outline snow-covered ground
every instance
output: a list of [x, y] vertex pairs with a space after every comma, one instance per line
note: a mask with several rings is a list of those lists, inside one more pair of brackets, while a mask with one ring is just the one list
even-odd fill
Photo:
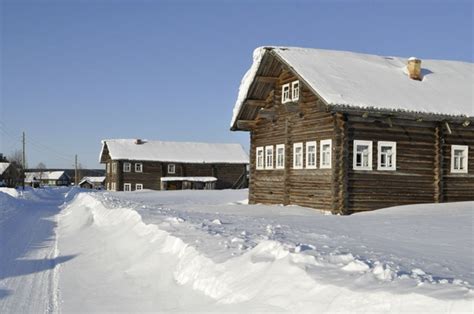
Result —
[[473, 236], [474, 202], [407, 206], [348, 216], [332, 216], [310, 209], [294, 206], [246, 205], [247, 190], [193, 191], [87, 192], [75, 189], [60, 188], [20, 191], [1, 189], [0, 198], [0, 313], [35, 312], [110, 311], [115, 312], [172, 311], [255, 312], [268, 311], [313, 312], [474, 312], [474, 268]]

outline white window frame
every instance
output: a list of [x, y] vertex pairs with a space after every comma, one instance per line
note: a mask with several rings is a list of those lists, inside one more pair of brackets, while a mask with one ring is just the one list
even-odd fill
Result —
[[287, 83], [282, 85], [282, 95], [281, 97], [282, 101], [280, 102], [285, 103], [286, 103], [291, 101], [290, 90], [290, 83]]
[[[273, 169], [274, 159], [274, 152], [273, 145], [269, 145], [271, 146], [265, 146], [265, 169]], [[271, 159], [269, 159], [269, 154], [271, 157]], [[268, 153], [271, 152], [271, 154]]]
[[[327, 139], [325, 140], [321, 140], [320, 143], [320, 169], [331, 169], [332, 167], [332, 139]], [[329, 156], [328, 157], [329, 163], [327, 164], [323, 164], [324, 158], [323, 154], [328, 153]], [[323, 149], [325, 145], [329, 145], [329, 151], [327, 152]]]
[[141, 190], [143, 190], [143, 184], [139, 183], [136, 183], [135, 185], [135, 189], [136, 191]]
[[[297, 143], [294, 143], [293, 146], [293, 169], [303, 169], [303, 158], [304, 154], [303, 143], [301, 142]], [[301, 148], [301, 152], [299, 160], [300, 160], [300, 165], [297, 165], [297, 159], [296, 150], [297, 148]]]
[[[396, 142], [388, 141], [381, 141], [377, 142], [377, 170], [384, 171], [395, 171], [396, 169], [396, 154], [397, 156]], [[383, 166], [381, 162], [382, 160], [382, 147], [390, 147], [392, 150], [392, 163], [391, 167]]]
[[[373, 162], [372, 158], [373, 152], [373, 143], [372, 141], [360, 140], [354, 140], [353, 143], [353, 169], [356, 170], [367, 170], [371, 171], [373, 168]], [[368, 165], [367, 167], [361, 166], [357, 166], [356, 158], [357, 156], [357, 147], [360, 146], [368, 146]]]
[[[291, 91], [292, 89], [292, 98], [291, 96], [292, 101], [297, 101], [299, 100], [300, 92], [300, 85], [299, 80], [295, 80], [297, 81], [293, 81], [291, 85], [292, 86]], [[296, 93], [296, 97], [295, 95]]]
[[167, 173], [170, 174], [175, 174], [176, 172], [176, 168], [175, 164], [168, 164], [167, 167]]
[[[265, 166], [265, 160], [264, 147], [262, 146], [256, 148], [256, 168], [257, 170], [261, 170], [265, 169], [264, 164]], [[259, 161], [259, 153], [261, 153], [261, 158]]]
[[123, 165], [123, 172], [131, 172], [131, 163], [129, 162], [124, 162]]
[[116, 191], [116, 182], [112, 182], [111, 185], [111, 189], [112, 191]]
[[[305, 143], [306, 149], [306, 168], [309, 169], [317, 169], [317, 142], [315, 141], [310, 141]], [[313, 151], [314, 157], [314, 164], [312, 165], [311, 166], [309, 162], [310, 160], [310, 153], [309, 149], [310, 147], [314, 147], [314, 153]]]
[[[451, 145], [451, 164], [450, 169], [451, 167], [451, 173], [468, 173], [468, 159], [469, 147], [466, 145]], [[454, 163], [455, 158], [454, 154], [456, 150], [460, 150], [463, 151], [462, 168], [463, 169], [457, 169], [453, 166], [455, 166], [455, 161]]]
[[108, 175], [111, 171], [110, 163], [108, 161], [106, 164], [106, 173], [108, 173]]
[[[128, 192], [132, 191], [132, 188], [131, 183], [124, 183], [123, 187], [123, 191]], [[128, 186], [128, 190], [127, 188]]]
[[116, 174], [117, 170], [117, 162], [112, 162], [112, 174]]
[[144, 172], [143, 171], [143, 163], [135, 163], [135, 172], [140, 173]]
[[[275, 166], [276, 169], [284, 169], [285, 167], [285, 144], [279, 144], [277, 145], [276, 146], [275, 153], [276, 157]], [[283, 153], [281, 154], [278, 153], [281, 148]], [[279, 157], [281, 156], [282, 158], [280, 159]], [[281, 164], [280, 162], [281, 160]]]

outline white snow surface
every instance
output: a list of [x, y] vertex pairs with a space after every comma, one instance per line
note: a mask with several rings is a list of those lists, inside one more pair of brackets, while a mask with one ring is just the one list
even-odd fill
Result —
[[161, 177], [160, 180], [164, 182], [167, 181], [185, 181], [204, 182], [212, 182], [217, 181], [217, 178], [213, 177]]
[[0, 233], [2, 241], [0, 260], [0, 313], [44, 312], [312, 312], [397, 313], [401, 312], [442, 313], [472, 312], [474, 304], [473, 237], [474, 202], [396, 207], [352, 216], [334, 216], [310, 209], [294, 206], [245, 205], [246, 190], [90, 192], [76, 188], [47, 188], [20, 192], [14, 197], [0, 189]]
[[6, 162], [0, 162], [0, 175], [2, 175], [8, 167], [9, 167], [10, 163]]
[[152, 161], [171, 162], [194, 163], [249, 163], [248, 155], [240, 144], [216, 143], [180, 142], [173, 142], [150, 140], [144, 140], [142, 144], [136, 144], [136, 139], [111, 139], [102, 141], [102, 149], [100, 155], [101, 157], [106, 143], [112, 160], [129, 160]]
[[85, 176], [87, 177], [83, 177], [79, 184], [81, 184], [87, 181], [87, 182], [92, 183], [103, 183], [105, 180], [105, 176]]
[[422, 59], [422, 81], [413, 80], [408, 77], [406, 68], [407, 58], [365, 54], [352, 52], [292, 47], [259, 47], [253, 53], [253, 64], [242, 80], [230, 127], [234, 125], [265, 53], [270, 49], [289, 65], [298, 75], [330, 105], [439, 114], [462, 116], [474, 116], [474, 64], [460, 61], [436, 60]]

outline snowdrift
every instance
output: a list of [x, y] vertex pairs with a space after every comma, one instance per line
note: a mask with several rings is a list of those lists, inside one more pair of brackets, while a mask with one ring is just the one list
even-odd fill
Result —
[[[396, 267], [381, 260], [361, 258], [349, 252], [332, 251], [328, 254], [305, 254], [309, 251], [317, 251], [316, 247], [309, 244], [281, 241], [276, 237], [261, 237], [253, 240], [254, 245], [235, 237], [230, 240], [241, 248], [241, 253], [218, 262], [209, 252], [202, 252], [196, 244], [211, 237], [210, 228], [224, 228], [226, 223], [219, 222], [201, 223], [202, 228], [207, 234], [201, 239], [189, 217], [182, 219], [169, 209], [162, 209], [170, 215], [160, 224], [146, 224], [135, 207], [144, 207], [130, 201], [117, 200], [99, 193], [79, 193], [61, 213], [59, 231], [60, 236], [59, 249], [64, 254], [78, 254], [77, 258], [64, 265], [61, 269], [63, 300], [77, 300], [64, 303], [65, 310], [82, 310], [181, 311], [198, 310], [213, 311], [230, 310], [311, 312], [344, 311], [371, 312], [467, 312], [472, 310], [474, 294], [469, 283], [455, 278], [435, 278], [421, 269], [414, 268], [408, 272], [397, 271]], [[79, 279], [70, 273], [76, 269], [83, 269], [78, 290], [69, 293], [67, 287]], [[179, 302], [163, 301], [164, 292], [182, 298]], [[108, 272], [102, 273], [92, 270], [99, 262], [108, 266]], [[165, 227], [172, 225], [177, 234], [188, 232], [196, 235], [179, 237]], [[113, 305], [105, 306], [101, 296], [114, 299]], [[268, 234], [276, 234], [275, 226], [268, 225]], [[113, 293], [103, 296], [108, 284], [113, 289]], [[102, 289], [93, 286], [100, 284]]]

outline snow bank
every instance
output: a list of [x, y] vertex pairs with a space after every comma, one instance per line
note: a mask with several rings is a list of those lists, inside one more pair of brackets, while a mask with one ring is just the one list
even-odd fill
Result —
[[[338, 311], [381, 312], [445, 312], [468, 311], [472, 308], [473, 292], [463, 284], [426, 279], [428, 274], [420, 269], [414, 269], [405, 275], [397, 271], [396, 266], [382, 260], [365, 258], [336, 249], [327, 254], [318, 245], [302, 244], [295, 245], [285, 240], [286, 224], [267, 224], [262, 226], [266, 236], [256, 235], [254, 246], [248, 242], [254, 232], [250, 223], [238, 236], [231, 234], [234, 245], [240, 245], [241, 253], [219, 262], [199, 249], [198, 241], [206, 242], [212, 237], [220, 240], [230, 230], [240, 231], [241, 225], [236, 225], [236, 217], [229, 215], [215, 223], [215, 212], [203, 222], [203, 215], [199, 214], [201, 233], [194, 228], [192, 212], [182, 212], [186, 219], [168, 219], [176, 214], [172, 209], [163, 209], [158, 212], [167, 216], [166, 224], [146, 224], [137, 211], [122, 205], [128, 203], [118, 199], [111, 199], [108, 193], [82, 194], [77, 195], [64, 211], [61, 217], [60, 233], [62, 238], [60, 246], [62, 252], [71, 253], [76, 250], [78, 257], [63, 266], [64, 291], [77, 281], [76, 272], [72, 275], [73, 270], [82, 269], [80, 289], [62, 295], [66, 306], [73, 306], [70, 300], [75, 299], [80, 309], [111, 310], [170, 310], [159, 305], [139, 301], [151, 291], [157, 295], [164, 292], [158, 286], [162, 285], [170, 296], [185, 292], [188, 296], [193, 295], [194, 300], [186, 299], [175, 310], [181, 311], [198, 310], [268, 311], [317, 312]], [[104, 307], [98, 303], [108, 284], [113, 285], [115, 307]], [[110, 275], [94, 272], [95, 263], [106, 264]], [[197, 302], [203, 295], [215, 302]], [[102, 290], [93, 287], [93, 282], [101, 282]], [[234, 211], [245, 208], [240, 205], [234, 205]], [[296, 217], [288, 216], [285, 221], [291, 222]], [[326, 217], [341, 221], [344, 217]], [[173, 235], [168, 228], [183, 236]], [[88, 299], [93, 295], [97, 298], [94, 302]], [[324, 234], [319, 234], [318, 238], [324, 240]], [[170, 279], [164, 274], [173, 274]], [[137, 289], [134, 295], [127, 295]], [[130, 302], [131, 297], [139, 299]], [[233, 219], [234, 224], [227, 222]]]
[[1, 189], [0, 187], [0, 192], [10, 195], [12, 197], [17, 198], [21, 195], [20, 194], [16, 189], [12, 188], [6, 188], [2, 187]]

